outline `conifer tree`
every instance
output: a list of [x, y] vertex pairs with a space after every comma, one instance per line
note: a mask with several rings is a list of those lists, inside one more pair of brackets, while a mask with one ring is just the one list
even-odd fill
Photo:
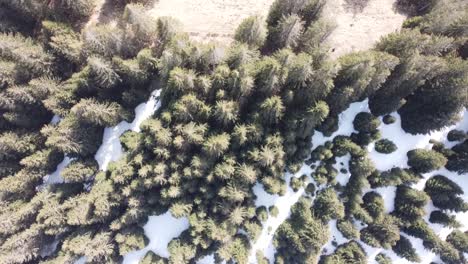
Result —
[[264, 23], [261, 18], [262, 17], [257, 16], [253, 16], [248, 18], [244, 19], [238, 27], [235, 34], [235, 40], [247, 44], [251, 48], [257, 48], [262, 47], [266, 38], [266, 31]]

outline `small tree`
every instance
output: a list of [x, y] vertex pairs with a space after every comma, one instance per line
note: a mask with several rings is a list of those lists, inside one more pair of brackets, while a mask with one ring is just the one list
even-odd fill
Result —
[[440, 168], [446, 165], [448, 159], [441, 154], [435, 151], [431, 150], [420, 149], [410, 150], [407, 154], [408, 160], [408, 165], [412, 167], [416, 172], [422, 173], [426, 173]]
[[261, 17], [257, 16], [251, 16], [251, 17], [244, 19], [238, 27], [235, 33], [234, 39], [238, 41], [247, 44], [250, 48], [257, 49], [263, 46], [263, 44], [266, 38], [266, 30], [265, 25]]

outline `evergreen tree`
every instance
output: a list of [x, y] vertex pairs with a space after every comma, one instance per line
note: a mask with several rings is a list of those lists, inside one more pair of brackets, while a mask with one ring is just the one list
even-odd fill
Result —
[[235, 40], [247, 44], [251, 48], [257, 48], [262, 47], [264, 42], [266, 38], [266, 31], [264, 23], [261, 17], [257, 16], [253, 16], [248, 18], [244, 19], [238, 27], [235, 34]]
[[77, 117], [80, 122], [86, 123], [98, 126], [106, 126], [108, 127], [117, 125], [123, 116], [124, 115], [122, 107], [116, 103], [102, 103], [92, 99], [83, 99], [71, 109], [71, 112]]

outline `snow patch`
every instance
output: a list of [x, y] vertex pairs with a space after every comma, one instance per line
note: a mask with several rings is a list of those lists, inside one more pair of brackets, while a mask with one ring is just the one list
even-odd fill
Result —
[[117, 126], [105, 128], [102, 144], [96, 153], [95, 158], [99, 165], [99, 169], [104, 171], [107, 170], [108, 164], [113, 161], [120, 159], [123, 154], [122, 147], [120, 141], [120, 137], [125, 131], [131, 130], [136, 132], [140, 132], [140, 126], [142, 122], [152, 116], [156, 110], [160, 107], [160, 103], [158, 99], [161, 90], [155, 90], [151, 95], [150, 99], [145, 103], [138, 105], [135, 110], [135, 118], [131, 124], [125, 121], [120, 122]]
[[314, 131], [314, 134], [312, 138], [312, 143], [313, 147], [312, 150], [328, 141], [332, 141], [335, 137], [339, 135], [350, 136], [354, 132], [358, 132], [354, 129], [353, 122], [356, 115], [361, 112], [370, 112], [368, 105], [368, 99], [365, 99], [364, 101], [352, 103], [346, 110], [339, 114], [338, 119], [339, 117], [338, 126], [338, 130], [336, 131], [329, 137], [324, 136], [322, 132]]
[[75, 158], [69, 158], [69, 157], [65, 155], [65, 156], [61, 163], [58, 164], [56, 170], [51, 174], [49, 174], [44, 177], [44, 181], [42, 185], [38, 186], [38, 189], [42, 189], [49, 185], [53, 184], [62, 183], [64, 182], [63, 178], [61, 177], [61, 173], [63, 169], [69, 165], [74, 159]]
[[257, 183], [253, 188], [253, 191], [257, 197], [255, 204], [257, 207], [262, 206], [268, 207], [274, 205], [278, 208], [279, 214], [275, 217], [269, 215], [268, 219], [263, 224], [262, 232], [258, 238], [253, 244], [249, 258], [249, 263], [256, 263], [256, 252], [259, 251], [263, 252], [265, 257], [273, 264], [274, 259], [275, 249], [272, 243], [273, 241], [273, 237], [277, 229], [290, 215], [290, 209], [299, 199], [304, 194], [305, 189], [301, 188], [295, 193], [289, 184], [292, 177], [300, 178], [303, 174], [308, 175], [313, 171], [310, 167], [304, 164], [298, 172], [294, 174], [287, 173], [286, 176], [287, 191], [283, 196], [267, 194], [262, 185]]
[[152, 251], [156, 254], [162, 257], [168, 258], [170, 254], [167, 247], [169, 243], [172, 239], [177, 237], [184, 231], [189, 228], [189, 222], [187, 218], [180, 218], [178, 219], [172, 216], [170, 212], [166, 212], [165, 214], [157, 216], [150, 216], [148, 221], [144, 227], [144, 231], [150, 242], [145, 248], [137, 251], [130, 252], [124, 256], [123, 264], [138, 264], [148, 251]]
[[[337, 163], [332, 166], [339, 171], [338, 175], [336, 176], [336, 180], [341, 186], [345, 186], [348, 182], [351, 175], [349, 171], [349, 163], [351, 156], [348, 152], [346, 155], [339, 157], [336, 158], [336, 162]], [[342, 173], [340, 169], [344, 169], [348, 172]]]

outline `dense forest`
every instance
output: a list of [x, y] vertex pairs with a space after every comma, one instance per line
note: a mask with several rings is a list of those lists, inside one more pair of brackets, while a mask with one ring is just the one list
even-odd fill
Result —
[[[448, 143], [432, 141], [432, 149], [418, 148], [407, 151], [407, 166], [383, 171], [377, 169], [368, 154], [368, 145], [373, 144], [378, 153], [387, 154], [397, 151], [403, 143], [382, 137], [380, 126], [394, 123], [398, 114], [404, 132], [414, 135], [431, 133], [457, 124], [468, 105], [468, 5], [465, 0], [399, 0], [396, 7], [409, 16], [400, 31], [383, 37], [372, 50], [349, 53], [335, 60], [328, 59], [329, 49], [325, 41], [334, 28], [332, 20], [321, 15], [326, 0], [275, 0], [265, 21], [259, 16], [249, 17], [240, 23], [230, 47], [192, 41], [175, 18], [156, 18], [148, 14], [149, 1], [109, 0], [104, 4], [113, 7], [114, 21], [92, 22], [97, 0], [0, 0], [0, 264], [32, 263], [53, 264], [74, 263], [83, 257], [86, 263], [121, 263], [127, 253], [144, 248], [149, 242], [143, 228], [149, 216], [170, 213], [174, 218], [188, 218], [189, 228], [168, 244], [170, 257], [166, 258], [149, 251], [139, 263], [193, 263], [212, 254], [216, 263], [248, 263], [252, 243], [259, 237], [266, 219], [277, 214], [277, 208], [256, 207], [253, 186], [260, 184], [268, 194], [284, 195], [289, 188], [306, 190], [274, 235], [275, 263], [393, 263], [388, 252], [412, 262], [419, 262], [423, 252], [417, 252], [410, 237], [421, 239], [424, 247], [438, 256], [443, 263], [462, 264], [468, 261], [468, 231], [463, 232], [454, 214], [468, 211], [468, 201], [461, 196], [466, 191], [446, 175], [427, 175], [442, 168], [461, 177], [468, 177], [468, 128], [451, 130], [447, 136]], [[105, 129], [135, 118], [135, 107], [156, 95], [160, 108], [135, 131], [127, 131], [119, 138], [125, 154], [104, 169], [95, 159]], [[355, 131], [349, 136], [339, 135], [319, 146], [312, 146], [314, 133], [330, 136], [339, 129], [339, 117], [352, 103], [368, 101], [370, 112], [359, 112], [351, 122]], [[333, 252], [324, 252], [323, 247], [330, 238], [328, 225], [332, 220], [348, 242], [337, 246]], [[395, 188], [394, 210], [386, 213], [383, 196], [375, 191], [364, 191], [385, 187]], [[348, 156], [349, 181], [344, 185], [337, 181], [337, 159]], [[44, 177], [53, 173], [66, 158], [70, 161], [60, 174], [61, 180], [52, 183]], [[447, 238], [440, 238], [430, 227], [433, 223], [452, 228]], [[367, 246], [386, 250], [371, 260], [365, 252]], [[286, 180], [285, 174], [297, 174], [304, 165], [313, 172]], [[262, 252], [254, 252], [257, 263], [269, 263]], [[425, 208], [430, 202], [436, 208], [426, 220]], [[423, 179], [425, 184], [420, 190], [413, 186]]]

